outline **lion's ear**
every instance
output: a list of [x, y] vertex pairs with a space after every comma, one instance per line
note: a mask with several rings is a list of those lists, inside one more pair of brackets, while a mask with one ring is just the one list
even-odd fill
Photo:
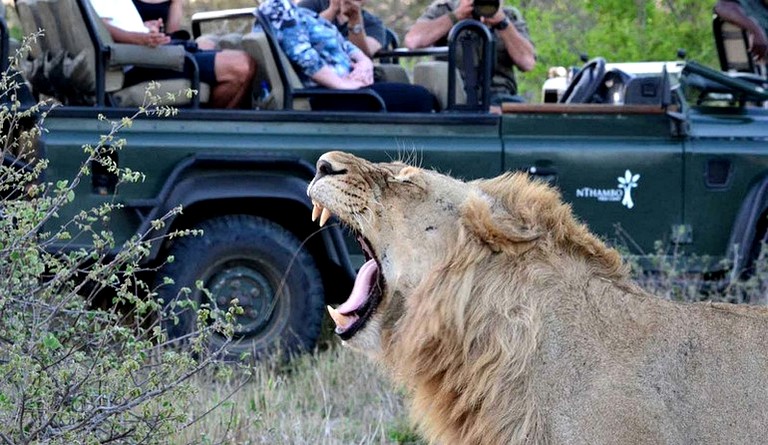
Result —
[[421, 171], [419, 168], [411, 166], [405, 166], [395, 175], [394, 179], [396, 180], [405, 182], [410, 180], [420, 173]]
[[398, 173], [392, 177], [392, 180], [401, 183], [408, 183], [413, 184], [424, 187], [424, 182], [422, 173], [423, 171], [419, 168], [411, 166], [404, 166]]
[[506, 251], [517, 254], [523, 253], [531, 248], [534, 241], [543, 234], [538, 230], [503, 210], [493, 210], [488, 200], [479, 195], [469, 197], [462, 207], [461, 212], [462, 223], [473, 235], [486, 244], [495, 252]]

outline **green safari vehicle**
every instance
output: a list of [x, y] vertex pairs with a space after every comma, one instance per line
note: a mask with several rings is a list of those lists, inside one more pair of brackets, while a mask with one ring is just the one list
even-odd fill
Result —
[[[334, 223], [321, 230], [310, 219], [312, 205], [305, 192], [318, 156], [329, 150], [344, 150], [373, 161], [412, 159], [420, 165], [466, 179], [495, 176], [508, 171], [523, 171], [552, 183], [593, 231], [641, 258], [656, 252], [655, 243], [660, 240], [684, 253], [682, 260], [688, 270], [716, 275], [748, 269], [768, 228], [768, 111], [765, 79], [740, 77], [686, 61], [642, 64], [609, 64], [599, 57], [587, 63], [572, 80], [564, 98], [555, 103], [506, 103], [498, 114], [489, 111], [483, 72], [470, 98], [456, 93], [455, 56], [442, 65], [448, 81], [440, 94], [448, 99], [440, 113], [402, 114], [385, 112], [318, 112], [307, 106], [313, 95], [330, 93], [301, 88], [268, 31], [242, 35], [238, 43], [263, 66], [254, 88], [252, 110], [216, 110], [182, 102], [178, 115], [167, 118], [139, 118], [121, 134], [129, 143], [116, 157], [118, 164], [146, 174], [146, 181], [116, 188], [108, 172], [96, 172], [79, 186], [74, 202], [59, 215], [65, 221], [83, 209], [116, 200], [124, 205], [110, 220], [117, 243], [150, 229], [152, 220], [181, 205], [185, 209], [154, 234], [185, 228], [203, 229], [204, 235], [154, 243], [147, 264], [160, 265], [169, 254], [176, 260], [161, 267], [156, 280], [171, 276], [176, 284], [161, 288], [161, 296], [175, 295], [179, 288], [201, 279], [220, 304], [237, 297], [244, 310], [237, 333], [240, 351], [265, 350], [276, 342], [291, 350], [312, 348], [319, 334], [325, 304], [345, 300], [363, 257], [356, 242]], [[82, 0], [35, 1], [17, 0], [16, 5], [25, 28], [86, 29], [77, 39], [57, 41], [72, 55], [85, 51], [91, 58], [91, 103], [59, 106], [47, 118], [38, 153], [49, 160], [46, 181], [72, 178], [82, 162], [82, 144], [93, 144], [110, 128], [96, 116], [118, 119], [137, 110], [130, 93], [113, 84], [115, 71], [128, 56], [99, 32], [101, 24]], [[197, 29], [208, 20], [252, 12], [240, 10], [197, 16]], [[483, 33], [480, 23], [469, 21], [453, 31]], [[183, 317], [170, 333], [181, 336], [193, 321]], [[189, 67], [190, 78], [183, 81], [205, 93]], [[401, 50], [389, 51], [389, 61], [405, 56]]]

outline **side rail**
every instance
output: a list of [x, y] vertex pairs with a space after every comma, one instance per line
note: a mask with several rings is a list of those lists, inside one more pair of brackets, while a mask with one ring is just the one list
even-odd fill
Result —
[[224, 20], [248, 18], [255, 20], [254, 10], [253, 6], [248, 8], [244, 8], [230, 9], [218, 11], [199, 12], [192, 15], [191, 21], [193, 38], [201, 37], [201, 27], [204, 23]]
[[689, 76], [692, 74], [697, 76], [704, 81], [700, 87], [713, 89], [711, 90], [719, 92], [719, 87], [726, 87], [728, 92], [739, 98], [739, 100], [742, 104], [747, 101], [761, 102], [768, 101], [768, 93], [763, 86], [719, 72], [693, 61], [687, 61], [682, 71], [683, 75]]

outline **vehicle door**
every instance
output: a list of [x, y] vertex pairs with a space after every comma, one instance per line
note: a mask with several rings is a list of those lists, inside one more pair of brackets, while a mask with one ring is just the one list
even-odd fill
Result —
[[629, 107], [610, 105], [578, 105], [571, 111], [561, 104], [541, 104], [538, 111], [535, 105], [503, 116], [502, 131], [504, 168], [509, 171], [524, 171], [533, 176], [550, 182], [559, 189], [565, 201], [570, 202], [576, 215], [601, 237], [618, 246], [625, 246], [633, 254], [647, 254], [655, 251], [655, 241], [679, 241], [683, 227], [682, 201], [683, 193], [683, 142], [675, 130], [679, 126], [659, 108]]
[[764, 109], [755, 107], [715, 106], [709, 107], [695, 107], [690, 114], [690, 138], [686, 145], [685, 156], [685, 186], [684, 209], [686, 222], [692, 229], [692, 250], [713, 260], [702, 267], [721, 269], [725, 266], [717, 261], [726, 257], [737, 262], [737, 269], [746, 266], [744, 262], [757, 252], [751, 252], [765, 233], [765, 219], [761, 216], [768, 186], [768, 158], [765, 154], [768, 137], [768, 112]]
[[[498, 175], [502, 170], [499, 116], [476, 113], [413, 114], [383, 113], [348, 113], [233, 111], [200, 109], [183, 111], [169, 120], [138, 119], [122, 133], [130, 142], [130, 149], [120, 153], [120, 164], [146, 173], [146, 181], [121, 193], [124, 199], [135, 199], [153, 196], [161, 190], [173, 167], [187, 159], [204, 156], [227, 157], [231, 159], [270, 155], [297, 158], [312, 164], [325, 152], [335, 150], [347, 151], [374, 162], [401, 160], [467, 180]], [[79, 159], [70, 155], [84, 141], [98, 140], [99, 132], [109, 130], [94, 117], [99, 110], [69, 111], [55, 114], [47, 123], [51, 131], [46, 140], [46, 149], [49, 157], [53, 158], [51, 174], [55, 177], [66, 170], [76, 172]], [[132, 233], [130, 228], [138, 225], [136, 211], [125, 209], [114, 219], [125, 226], [121, 233]], [[109, 194], [83, 193], [88, 205], [96, 205], [110, 198]], [[363, 263], [356, 240], [351, 238], [349, 242], [355, 266]], [[121, 115], [114, 111], [109, 117]]]

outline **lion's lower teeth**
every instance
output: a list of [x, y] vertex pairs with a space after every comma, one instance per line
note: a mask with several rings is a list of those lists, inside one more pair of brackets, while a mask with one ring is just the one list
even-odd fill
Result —
[[350, 316], [342, 314], [335, 309], [330, 306], [327, 306], [327, 309], [330, 315], [337, 327], [343, 329], [349, 326], [356, 320], [357, 316]]
[[321, 227], [324, 226], [328, 219], [331, 217], [331, 213], [327, 208], [323, 208], [322, 211], [320, 218], [319, 224]]

